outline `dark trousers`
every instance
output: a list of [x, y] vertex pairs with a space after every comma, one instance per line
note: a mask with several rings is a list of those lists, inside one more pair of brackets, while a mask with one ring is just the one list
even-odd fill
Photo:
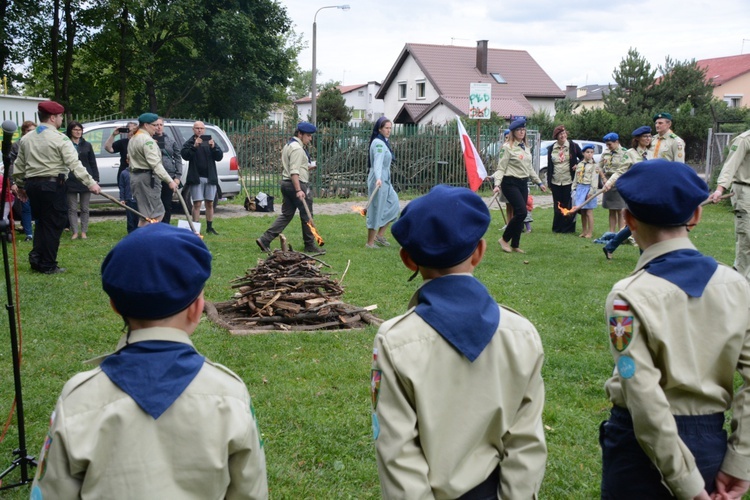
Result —
[[36, 222], [34, 228], [33, 247], [29, 254], [29, 261], [32, 269], [42, 272], [47, 272], [57, 267], [57, 257], [61, 235], [67, 224], [67, 191], [64, 181], [37, 180], [32, 178], [26, 180], [25, 188], [31, 207], [32, 216]]
[[[600, 427], [600, 445], [602, 449], [602, 473], [601, 498], [609, 500], [622, 499], [642, 499], [657, 500], [674, 498], [668, 489], [661, 483], [661, 474], [640, 446], [635, 436], [631, 415], [626, 409], [614, 406], [609, 421], [604, 421]], [[715, 490], [715, 478], [723, 461], [727, 446], [727, 435], [723, 429], [724, 417], [722, 412], [708, 415], [688, 416], [675, 416], [679, 436], [694, 456], [698, 468], [704, 480], [706, 491], [710, 494]]]
[[576, 230], [576, 215], [564, 216], [560, 210], [558, 204], [564, 208], [568, 209], [572, 209], [572, 196], [571, 198], [572, 185], [557, 185], [549, 183], [553, 198], [553, 206], [554, 212], [552, 230], [556, 233], [574, 233]]
[[520, 238], [524, 225], [524, 221], [527, 215], [526, 203], [528, 196], [528, 186], [527, 179], [523, 179], [505, 176], [502, 180], [501, 185], [501, 190], [506, 199], [513, 208], [513, 217], [509, 220], [506, 228], [503, 234], [503, 240], [510, 243], [511, 248], [518, 248], [520, 243]]
[[458, 500], [496, 500], [498, 497], [499, 485], [500, 487], [501, 469], [499, 464], [488, 477], [481, 483], [459, 497]]
[[624, 226], [612, 239], [608, 241], [604, 248], [607, 253], [614, 253], [617, 248], [628, 238], [632, 235], [632, 233], [628, 226]]
[[[138, 228], [140, 217], [136, 214], [130, 211], [126, 211], [126, 224], [127, 232], [130, 233]], [[138, 209], [135, 199], [130, 200], [125, 202], [127, 206], [136, 210]]]
[[[281, 182], [281, 191], [283, 199], [281, 209], [281, 213], [267, 231], [261, 236], [261, 240], [268, 246], [287, 226], [291, 221], [298, 210], [300, 215], [304, 245], [306, 249], [315, 247], [315, 240], [310, 228], [307, 224], [309, 220], [301, 200], [297, 198], [295, 189], [293, 183], [285, 180]], [[312, 194], [307, 183], [300, 182], [300, 188], [304, 191], [306, 196], [305, 200], [312, 215], [313, 212], [313, 203]]]
[[170, 224], [172, 212], [172, 202], [173, 192], [166, 183], [162, 182], [161, 185], [161, 200], [164, 207], [164, 215], [161, 222], [168, 224]]

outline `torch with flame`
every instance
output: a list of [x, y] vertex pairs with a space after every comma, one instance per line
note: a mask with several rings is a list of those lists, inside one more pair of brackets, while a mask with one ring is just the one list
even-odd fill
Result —
[[574, 206], [570, 209], [563, 208], [559, 201], [557, 207], [563, 216], [573, 215], [589, 202], [593, 199], [604, 193], [604, 189], [602, 189], [595, 192], [584, 200], [580, 205]]
[[366, 216], [367, 212], [368, 209], [380, 187], [381, 186], [377, 185], [376, 186], [369, 198], [367, 204], [363, 207], [357, 206], [353, 206], [352, 209], [353, 211], [358, 212], [363, 216]]
[[325, 243], [323, 239], [318, 232], [314, 224], [314, 222], [308, 206], [306, 200], [302, 200], [302, 204], [308, 217], [308, 221], [307, 224], [316, 240], [316, 244], [319, 246], [323, 246]]

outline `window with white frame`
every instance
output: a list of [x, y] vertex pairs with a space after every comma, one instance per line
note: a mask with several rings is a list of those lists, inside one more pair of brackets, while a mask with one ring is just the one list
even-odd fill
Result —
[[425, 99], [426, 97], [426, 82], [423, 80], [416, 82], [417, 99]]
[[352, 109], [352, 119], [356, 119], [360, 120], [364, 118], [365, 114], [365, 110], [361, 109]]
[[398, 96], [399, 100], [406, 100], [407, 98], [407, 84], [404, 80], [403, 82], [398, 82]]
[[740, 107], [742, 103], [743, 94], [726, 94], [723, 99], [729, 107]]

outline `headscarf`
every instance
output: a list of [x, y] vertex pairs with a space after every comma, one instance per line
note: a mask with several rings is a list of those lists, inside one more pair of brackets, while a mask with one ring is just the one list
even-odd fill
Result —
[[[382, 116], [375, 122], [368, 146], [368, 152], [372, 144], [375, 139], [379, 139], [383, 141], [386, 145], [392, 156], [395, 156], [392, 149], [388, 139], [383, 136], [380, 132], [380, 128], [382, 127], [385, 122], [389, 122], [390, 120], [384, 116]], [[371, 161], [369, 153], [368, 154], [368, 171], [371, 167]], [[395, 162], [395, 158], [391, 161]]]

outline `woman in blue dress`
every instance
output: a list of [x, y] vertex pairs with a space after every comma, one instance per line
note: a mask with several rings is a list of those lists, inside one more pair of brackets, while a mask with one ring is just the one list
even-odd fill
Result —
[[[397, 219], [399, 212], [399, 200], [391, 182], [391, 164], [393, 160], [393, 153], [388, 139], [392, 130], [392, 121], [382, 116], [375, 123], [370, 140], [368, 163], [369, 170], [368, 175], [368, 186], [369, 196], [373, 198], [367, 209], [366, 222], [368, 230], [367, 247], [390, 246], [384, 235], [390, 223]], [[371, 195], [378, 189], [374, 197]]]

